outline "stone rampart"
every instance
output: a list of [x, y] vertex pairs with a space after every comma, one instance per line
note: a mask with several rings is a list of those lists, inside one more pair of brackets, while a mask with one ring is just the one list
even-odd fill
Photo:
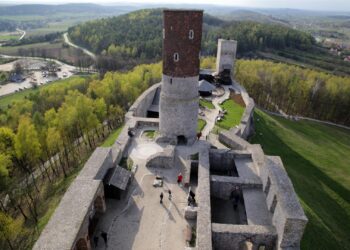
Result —
[[126, 115], [127, 120], [128, 119], [132, 117], [147, 117], [147, 112], [153, 101], [158, 88], [160, 88], [161, 83], [157, 83], [152, 86], [142, 93], [133, 104]]
[[257, 250], [264, 245], [266, 250], [270, 250], [274, 249], [275, 245], [276, 237], [276, 232], [273, 226], [251, 225], [240, 225], [222, 224], [212, 223], [212, 230], [213, 248], [223, 250], [241, 250], [246, 242], [251, 242], [253, 246], [252, 250]]

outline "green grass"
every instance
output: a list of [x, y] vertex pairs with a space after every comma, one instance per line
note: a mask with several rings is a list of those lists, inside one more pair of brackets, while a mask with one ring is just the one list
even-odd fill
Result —
[[224, 116], [224, 117], [221, 121], [217, 122], [217, 126], [221, 128], [229, 130], [230, 129], [239, 124], [243, 114], [244, 110], [244, 108], [231, 99], [229, 99], [222, 104], [220, 105], [222, 109], [227, 111], [227, 112]]
[[146, 130], [148, 131], [144, 131], [145, 136], [151, 139], [154, 139], [157, 134], [155, 130]]
[[350, 156], [350, 131], [332, 126], [323, 125], [315, 122], [303, 121], [294, 122], [283, 118], [268, 115], [258, 110], [255, 114], [256, 135], [252, 139], [252, 143], [257, 143], [261, 144], [266, 154], [280, 156], [291, 179], [303, 207], [309, 220], [301, 245], [302, 249], [350, 249]]
[[199, 105], [203, 107], [205, 107], [209, 109], [215, 109], [214, 104], [213, 106], [212, 102], [209, 101], [204, 99], [200, 99], [199, 101]]
[[62, 84], [69, 83], [69, 80], [73, 78], [74, 77], [84, 77], [82, 76], [73, 76], [67, 79], [64, 79], [52, 82], [38, 87], [34, 89], [28, 89], [1, 97], [0, 98], [0, 109], [5, 110], [9, 107], [7, 106], [10, 105], [15, 102], [18, 101], [22, 100], [30, 96], [30, 94], [33, 94], [41, 89], [50, 87], [50, 86], [58, 84]]
[[19, 39], [20, 36], [18, 35], [0, 35], [0, 41], [4, 41], [13, 40]]
[[123, 128], [123, 126], [120, 126], [120, 127], [114, 130], [102, 144], [101, 147], [108, 147], [112, 146], [118, 137], [121, 132]]
[[206, 125], [206, 121], [202, 119], [198, 119], [197, 127], [197, 131], [198, 133], [202, 131]]

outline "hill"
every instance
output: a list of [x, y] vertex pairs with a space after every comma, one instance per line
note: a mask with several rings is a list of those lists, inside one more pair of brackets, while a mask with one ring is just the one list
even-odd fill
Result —
[[280, 156], [297, 193], [303, 207], [309, 220], [306, 230], [301, 243], [301, 249], [350, 249], [350, 240], [349, 236], [350, 228], [350, 160], [349, 156], [350, 148], [350, 131], [331, 126], [322, 125], [317, 123], [306, 121], [291, 121], [286, 119], [268, 115], [263, 112], [258, 110], [255, 115], [256, 134], [251, 142], [261, 144], [266, 154]]
[[[74, 3], [72, 4], [53, 5], [41, 4], [28, 4], [5, 6], [0, 6], [0, 15], [12, 16], [13, 15], [48, 15], [60, 13], [79, 13], [83, 12], [100, 13], [114, 13], [118, 12], [121, 8], [106, 6], [88, 3]], [[125, 6], [124, 9], [130, 10], [131, 7]]]
[[[148, 9], [132, 12], [124, 15], [96, 20], [91, 21], [72, 27], [68, 30], [70, 38], [76, 43], [106, 57], [110, 57], [107, 62], [99, 62], [105, 66], [109, 64], [112, 66], [107, 69], [115, 69], [113, 63], [129, 64], [133, 65], [133, 59], [140, 63], [158, 61], [161, 57], [162, 9]], [[247, 52], [268, 48], [281, 49], [289, 47], [300, 49], [306, 49], [313, 45], [315, 42], [311, 35], [280, 25], [240, 21], [225, 21], [206, 14], [204, 16], [202, 55], [212, 55], [216, 54], [217, 38], [237, 39], [238, 43], [238, 54], [241, 55]]]

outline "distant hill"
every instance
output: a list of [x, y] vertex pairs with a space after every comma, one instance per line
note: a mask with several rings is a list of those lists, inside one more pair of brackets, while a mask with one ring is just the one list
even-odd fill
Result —
[[[146, 59], [160, 59], [161, 53], [162, 9], [147, 9], [133, 12], [120, 16], [90, 21], [73, 27], [69, 29], [69, 36], [75, 42], [95, 52], [104, 55], [108, 55]], [[241, 53], [258, 49], [269, 48], [277, 48], [294, 47], [300, 49], [304, 49], [313, 44], [314, 40], [309, 34], [295, 30], [282, 25], [268, 24], [246, 21], [225, 21], [209, 15], [205, 13], [204, 18], [202, 53], [206, 55], [213, 55], [216, 50], [217, 39], [221, 38], [234, 39], [238, 40], [238, 52]]]
[[80, 13], [84, 12], [99, 13], [116, 13], [128, 11], [135, 9], [134, 7], [128, 6], [105, 6], [94, 4], [86, 3], [76, 4], [49, 5], [41, 4], [28, 4], [18, 5], [4, 6], [0, 6], [0, 15], [46, 15], [60, 13]]
[[[90, 21], [73, 27], [68, 30], [70, 38], [75, 42], [84, 46], [92, 50], [97, 53], [108, 54], [126, 54], [133, 57], [152, 58], [159, 58], [161, 54], [162, 9], [147, 9], [133, 12], [124, 15], [96, 20]], [[219, 27], [225, 24], [226, 22], [220, 19], [204, 14], [204, 29], [206, 33], [213, 27]]]
[[285, 25], [289, 25], [289, 22], [285, 20], [276, 18], [270, 15], [268, 15], [254, 11], [250, 10], [234, 10], [228, 13], [219, 15], [219, 17], [224, 19], [226, 20], [247, 21], [252, 21], [262, 23], [278, 24]]

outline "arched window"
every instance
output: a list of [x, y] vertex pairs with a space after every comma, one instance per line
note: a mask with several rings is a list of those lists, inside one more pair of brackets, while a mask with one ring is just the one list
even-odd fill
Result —
[[192, 39], [190, 40], [194, 39], [194, 31], [191, 29], [189, 32], [189, 39]]
[[178, 53], [174, 53], [174, 61], [177, 62], [179, 61], [179, 54]]

